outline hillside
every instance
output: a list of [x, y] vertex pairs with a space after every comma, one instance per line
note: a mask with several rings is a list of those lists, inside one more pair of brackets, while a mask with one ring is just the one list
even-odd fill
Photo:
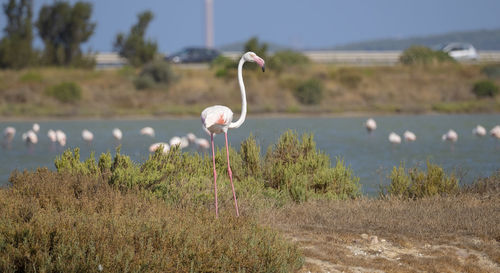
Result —
[[445, 44], [451, 42], [465, 42], [473, 44], [478, 50], [500, 50], [500, 29], [496, 29], [492, 30], [484, 30], [470, 31], [446, 33], [442, 34], [417, 37], [412, 37], [400, 39], [391, 38], [357, 42], [333, 47], [328, 49], [341, 50], [403, 50], [412, 45], [422, 45], [430, 47], [435, 47], [441, 44]]

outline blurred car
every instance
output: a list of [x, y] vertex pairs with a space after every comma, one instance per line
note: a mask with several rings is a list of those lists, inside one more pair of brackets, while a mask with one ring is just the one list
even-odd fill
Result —
[[457, 60], [476, 60], [480, 57], [479, 56], [476, 50], [471, 44], [465, 43], [451, 43], [444, 45], [441, 49], [442, 51], [447, 53], [453, 58]]
[[166, 57], [166, 60], [175, 63], [197, 63], [210, 62], [219, 56], [220, 52], [214, 49], [198, 47], [188, 47], [174, 54], [172, 54]]

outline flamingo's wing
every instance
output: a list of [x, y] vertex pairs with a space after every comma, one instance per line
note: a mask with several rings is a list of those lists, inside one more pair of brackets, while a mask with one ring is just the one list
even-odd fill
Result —
[[215, 106], [209, 107], [204, 110], [201, 115], [201, 117], [203, 124], [205, 128], [210, 128], [215, 125], [223, 126], [227, 126], [232, 122], [233, 114], [233, 113], [228, 107], [224, 106], [217, 105]]

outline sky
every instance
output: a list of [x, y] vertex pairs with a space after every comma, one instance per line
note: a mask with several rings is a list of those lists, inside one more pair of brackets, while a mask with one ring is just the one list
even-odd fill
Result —
[[[500, 28], [500, 0], [494, 0], [301, 0], [214, 0], [214, 39], [216, 47], [238, 42], [243, 42], [256, 35], [262, 41], [300, 49], [321, 49], [359, 41], [387, 38], [404, 38], [429, 35], [457, 31]], [[128, 33], [131, 26], [137, 22], [137, 14], [146, 10], [151, 10], [155, 16], [148, 29], [146, 37], [156, 41], [160, 52], [168, 54], [187, 46], [203, 46], [205, 41], [204, 26], [204, 0], [85, 0], [93, 4], [93, 21], [97, 23], [94, 35], [83, 45], [83, 49], [104, 52], [112, 51], [112, 43], [119, 32]], [[38, 17], [38, 11], [42, 5], [52, 4], [55, 0], [34, 0], [35, 4], [34, 20]], [[5, 27], [5, 16], [2, 11], [0, 15], [0, 29]], [[41, 47], [41, 41], [36, 41], [34, 46]], [[3, 5], [8, 0], [0, 0]]]

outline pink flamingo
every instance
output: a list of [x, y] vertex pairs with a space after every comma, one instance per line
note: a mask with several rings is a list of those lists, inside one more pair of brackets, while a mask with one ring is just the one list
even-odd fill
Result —
[[238, 67], [238, 78], [242, 100], [242, 111], [240, 117], [236, 122], [232, 122], [233, 116], [233, 112], [226, 106], [217, 105], [206, 108], [201, 114], [201, 118], [204, 128], [210, 133], [211, 139], [214, 179], [215, 199], [216, 218], [218, 216], [217, 184], [216, 182], [217, 178], [215, 163], [214, 138], [214, 134], [224, 133], [225, 137], [226, 151], [228, 167], [228, 172], [231, 184], [236, 211], [236, 215], [239, 216], [239, 212], [232, 177], [232, 172], [230, 167], [229, 156], [227, 130], [240, 127], [243, 123], [246, 117], [247, 108], [245, 88], [242, 75], [242, 70], [244, 62], [256, 62], [265, 72], [265, 64], [264, 60], [252, 52], [246, 52], [240, 59]]

